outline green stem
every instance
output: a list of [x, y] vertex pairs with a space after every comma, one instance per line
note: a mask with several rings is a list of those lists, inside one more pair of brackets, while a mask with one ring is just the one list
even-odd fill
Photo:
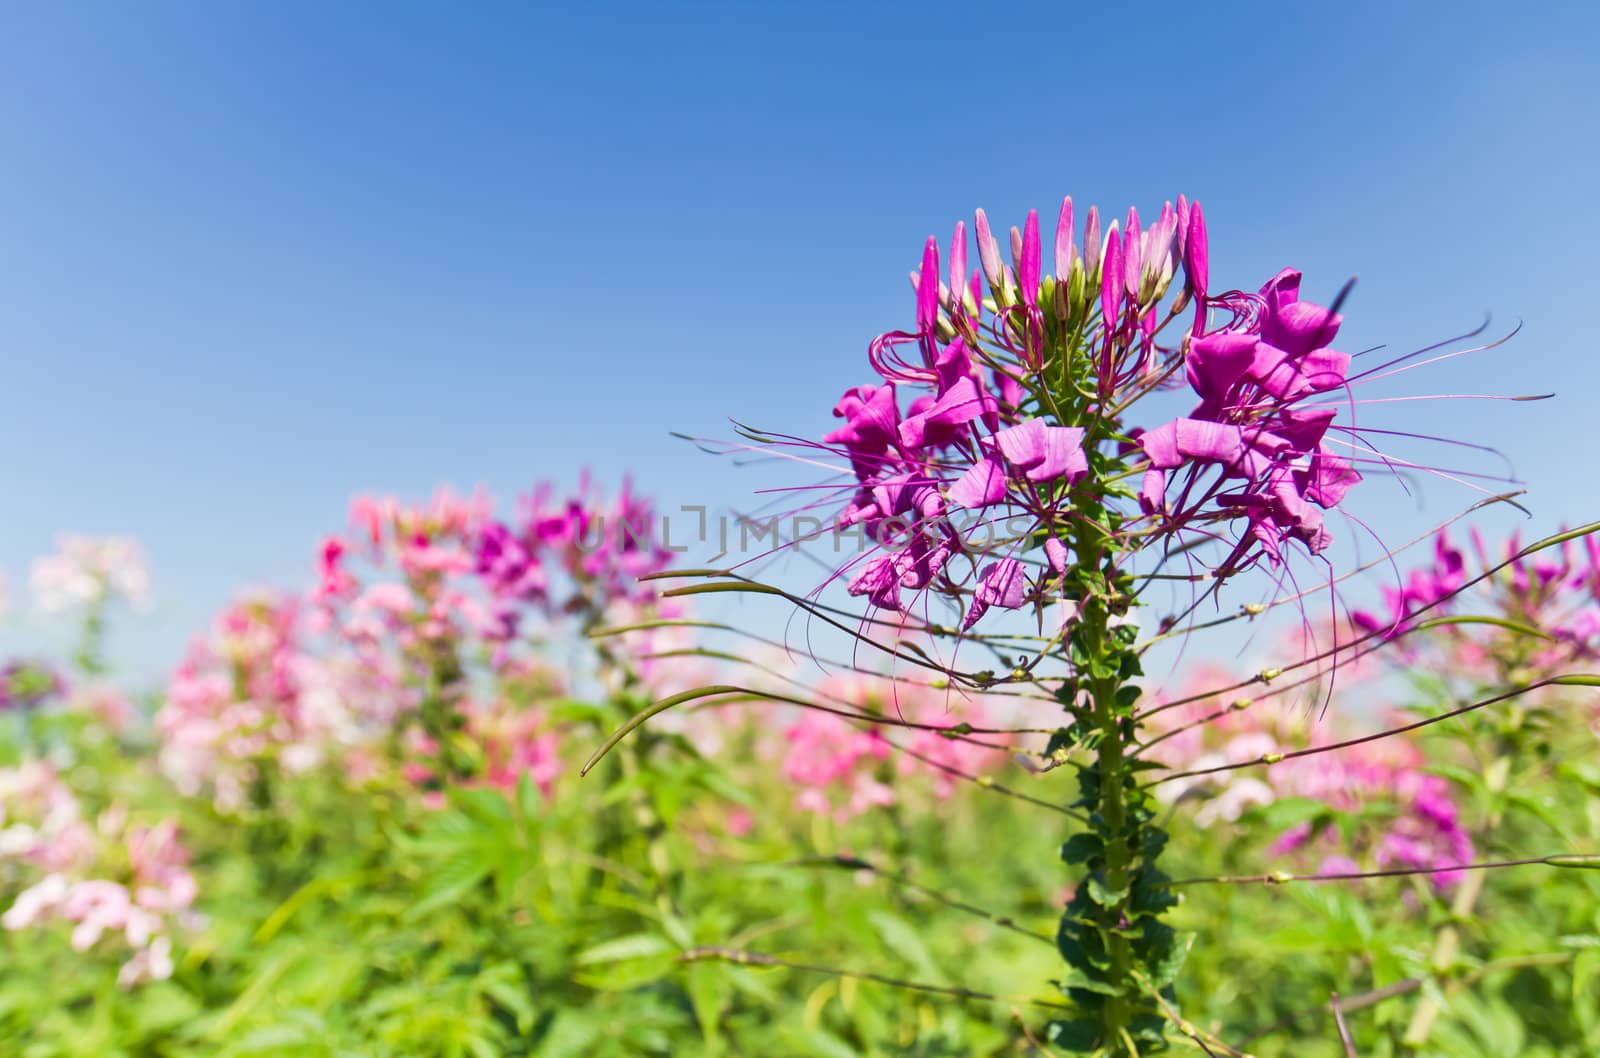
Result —
[[[1096, 760], [1100, 778], [1099, 811], [1104, 839], [1104, 866], [1106, 889], [1113, 893], [1126, 893], [1129, 887], [1130, 851], [1128, 847], [1124, 793], [1126, 761], [1122, 724], [1116, 709], [1117, 679], [1113, 676], [1091, 680], [1090, 689], [1094, 722], [1099, 739]], [[1130, 988], [1131, 945], [1118, 927], [1127, 917], [1127, 895], [1105, 909], [1113, 927], [1104, 933], [1110, 962], [1111, 983], [1121, 994], [1107, 998], [1102, 1019], [1106, 1041], [1119, 1048], [1128, 1025], [1129, 1013], [1125, 992]], [[1084, 615], [1086, 648], [1105, 657], [1107, 616], [1102, 605], [1089, 605]]]
[[1097, 573], [1087, 577], [1072, 642], [1074, 667], [1080, 676], [1063, 687], [1062, 699], [1075, 721], [1063, 734], [1068, 743], [1093, 746], [1094, 758], [1080, 771], [1080, 807], [1090, 812], [1090, 831], [1072, 838], [1062, 849], [1063, 860], [1083, 866], [1074, 895], [1063, 916], [1057, 944], [1072, 973], [1063, 986], [1079, 1011], [1075, 1020], [1052, 1026], [1052, 1042], [1073, 1052], [1125, 1058], [1162, 1049], [1171, 985], [1180, 961], [1176, 934], [1159, 919], [1176, 902], [1155, 862], [1166, 839], [1155, 823], [1147, 793], [1136, 783], [1131, 752], [1136, 748], [1134, 708], [1138, 694], [1131, 682], [1139, 673], [1138, 659], [1127, 639], [1112, 623], [1118, 603], [1109, 577]]
[[[1460, 923], [1470, 918], [1480, 896], [1488, 871], [1470, 871], [1457, 890], [1450, 907], [1450, 920], [1438, 933], [1429, 963], [1435, 973], [1444, 973], [1454, 967], [1460, 955]], [[1401, 1041], [1408, 1052], [1414, 1052], [1426, 1043], [1442, 1009], [1436, 994], [1426, 994], [1417, 1006]], [[1486, 786], [1495, 806], [1488, 824], [1491, 828], [1499, 822], [1500, 810], [1499, 805], [1509, 780], [1510, 757], [1503, 754], [1492, 759], [1484, 774]]]

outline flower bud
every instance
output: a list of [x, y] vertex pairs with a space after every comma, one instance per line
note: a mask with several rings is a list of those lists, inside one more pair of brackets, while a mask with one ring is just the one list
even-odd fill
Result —
[[1099, 277], [1104, 247], [1098, 210], [1096, 206], [1091, 206], [1088, 212], [1084, 243], [1084, 264], [1089, 280], [1095, 280]]
[[1017, 268], [1022, 300], [1031, 308], [1039, 300], [1042, 263], [1042, 251], [1037, 210], [1030, 210], [1026, 220], [1021, 242]]
[[1059, 280], [1065, 280], [1069, 276], [1074, 248], [1074, 211], [1072, 198], [1068, 195], [1063, 201], [1059, 215], [1054, 248], [1054, 258], [1055, 274]]
[[992, 234], [985, 212], [981, 208], [975, 211], [975, 232], [982, 269], [992, 291], [998, 292], [1003, 276], [998, 245]]
[[967, 283], [967, 245], [965, 222], [957, 221], [952, 239], [950, 253], [949, 278], [948, 283], [950, 290], [958, 294], [964, 291]]
[[1200, 202], [1194, 202], [1189, 211], [1188, 227], [1183, 250], [1183, 258], [1187, 284], [1202, 298], [1206, 295], [1208, 279], [1208, 241], [1203, 213]]

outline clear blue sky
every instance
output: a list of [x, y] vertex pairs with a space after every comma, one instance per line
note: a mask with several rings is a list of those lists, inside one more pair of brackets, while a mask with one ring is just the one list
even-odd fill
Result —
[[[1414, 346], [1476, 324], [1486, 310], [1526, 328], [1510, 348], [1452, 365], [1420, 389], [1562, 392], [1555, 403], [1423, 408], [1421, 427], [1501, 445], [1534, 491], [1535, 530], [1600, 514], [1593, 446], [1595, 175], [1600, 162], [1600, 18], [1593, 4], [884, 5], [182, 4], [85, 3], [0, 5], [0, 341], [6, 366], [0, 434], [0, 562], [16, 582], [58, 529], [134, 533], [149, 548], [160, 606], [123, 649], [156, 666], [240, 583], [301, 580], [317, 535], [340, 524], [350, 493], [484, 482], [506, 497], [537, 477], [573, 478], [581, 464], [612, 480], [626, 470], [671, 502], [738, 502], [760, 479], [666, 439], [670, 430], [725, 435], [727, 417], [808, 433], [821, 428], [840, 389], [864, 380], [867, 338], [911, 319], [906, 275], [924, 238], [981, 205], [1008, 224], [1070, 192], [1079, 202], [1152, 211], [1181, 190], [1206, 202], [1216, 280], [1246, 288], [1291, 263], [1325, 299], [1351, 273], [1362, 281], [1347, 311], [1349, 345]], [[1425, 514], [1443, 516], [1463, 497], [1441, 493]]]

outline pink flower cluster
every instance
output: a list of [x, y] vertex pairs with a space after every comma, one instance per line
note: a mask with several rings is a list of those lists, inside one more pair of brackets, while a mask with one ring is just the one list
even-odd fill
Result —
[[[318, 587], [315, 594], [325, 624], [347, 642], [356, 645], [374, 670], [383, 673], [382, 646], [393, 645], [416, 664], [437, 648], [450, 649], [471, 631], [493, 637], [497, 625], [472, 587], [476, 542], [491, 513], [491, 503], [481, 491], [465, 499], [442, 489], [425, 504], [411, 506], [391, 497], [357, 497], [350, 506], [351, 534], [326, 538], [321, 548]], [[349, 559], [358, 556], [367, 559], [378, 576], [366, 585], [349, 570]], [[399, 581], [385, 578], [389, 568], [399, 571]]]
[[[1217, 539], [1216, 523], [1238, 523], [1240, 530], [1218, 565], [1229, 572], [1265, 557], [1276, 566], [1289, 540], [1319, 554], [1331, 540], [1319, 512], [1336, 506], [1361, 475], [1323, 441], [1338, 410], [1316, 399], [1345, 387], [1350, 357], [1328, 348], [1341, 322], [1337, 314], [1299, 298], [1300, 273], [1286, 268], [1254, 294], [1208, 292], [1208, 241], [1202, 209], [1180, 197], [1144, 229], [1136, 209], [1102, 233], [1097, 209], [1089, 209], [1082, 251], [1075, 240], [1073, 203], [1064, 201], [1054, 240], [1055, 276], [1045, 276], [1037, 213], [1011, 232], [1013, 267], [1004, 266], [982, 210], [975, 217], [980, 268], [967, 273], [967, 227], [957, 224], [944, 283], [937, 242], [930, 238], [916, 274], [916, 330], [882, 334], [868, 352], [882, 382], [848, 389], [833, 411], [844, 424], [824, 437], [822, 444], [848, 457], [857, 484], [839, 519], [840, 527], [857, 526], [879, 549], [849, 573], [848, 591], [885, 610], [905, 610], [904, 590], [943, 594], [963, 606], [969, 628], [991, 608], [1018, 609], [1067, 570], [1082, 506], [1129, 501], [1123, 545], [1129, 550], [1155, 533], [1175, 539]], [[1190, 414], [1144, 431], [1123, 421], [1131, 404], [1184, 371], [1200, 400]], [[1174, 342], [1162, 344], [1161, 331], [1192, 300], [1194, 324]], [[1181, 262], [1186, 284], [1175, 302], [1162, 302]], [[1023, 553], [1042, 543], [1043, 561], [1031, 572]], [[1143, 475], [1137, 495], [1115, 483]]]
[[[477, 757], [474, 774], [454, 776], [453, 785], [487, 787], [509, 792], [516, 788], [525, 774], [547, 798], [552, 793], [557, 779], [568, 766], [560, 755], [561, 736], [541, 704], [561, 696], [565, 688], [557, 672], [535, 662], [519, 662], [502, 668], [493, 694], [466, 698], [460, 704], [464, 732]], [[420, 730], [410, 729], [403, 747], [409, 756], [401, 763], [401, 773], [408, 782], [428, 789], [424, 799], [433, 806], [444, 804], [437, 771], [438, 745]]]
[[199, 924], [192, 907], [198, 891], [174, 822], [166, 819], [152, 826], [128, 825], [125, 811], [114, 807], [103, 812], [93, 828], [82, 820], [78, 800], [47, 764], [34, 760], [14, 769], [0, 770], [0, 867], [9, 861], [43, 872], [43, 877], [19, 891], [0, 918], [0, 926], [15, 932], [56, 920], [71, 925], [71, 945], [77, 952], [89, 951], [109, 936], [117, 936], [128, 957], [117, 974], [121, 987], [169, 977], [173, 971], [171, 951], [173, 933]]
[[[428, 656], [431, 644], [452, 647], [475, 638], [495, 646], [495, 662], [508, 661], [520, 628], [530, 613], [548, 618], [584, 614], [592, 625], [611, 606], [643, 608], [655, 605], [655, 592], [638, 578], [665, 568], [672, 555], [657, 543], [653, 507], [625, 486], [615, 499], [606, 501], [585, 483], [573, 494], [558, 498], [553, 487], [543, 484], [522, 502], [519, 517], [512, 522], [495, 519], [490, 501], [480, 491], [467, 500], [442, 490], [424, 507], [411, 507], [389, 498], [359, 498], [352, 506], [353, 539], [337, 536], [324, 541], [318, 595], [341, 635], [351, 642], [373, 644], [386, 639], [411, 656]], [[359, 552], [380, 572], [392, 561], [402, 574], [401, 582], [381, 581], [364, 587], [350, 569], [349, 559]], [[339, 607], [347, 608], [342, 627], [337, 625]]]
[[47, 871], [70, 871], [85, 867], [94, 860], [96, 844], [93, 828], [82, 819], [79, 801], [48, 762], [30, 758], [15, 767], [0, 769], [0, 862], [22, 862]]
[[[1301, 273], [1285, 268], [1253, 296], [1234, 293], [1212, 302], [1235, 309], [1234, 324], [1193, 338], [1184, 361], [1188, 380], [1200, 399], [1191, 414], [1142, 433], [1138, 443], [1149, 460], [1140, 501], [1176, 527], [1232, 515], [1246, 519], [1250, 532], [1222, 564], [1223, 569], [1237, 568], [1253, 543], [1276, 566], [1283, 542], [1297, 540], [1312, 554], [1323, 552], [1331, 541], [1320, 511], [1336, 507], [1362, 476], [1324, 441], [1338, 407], [1315, 399], [1346, 386], [1351, 357], [1330, 347], [1342, 319], [1328, 309], [1299, 299]], [[1180, 472], [1180, 487], [1170, 504], [1168, 474]]]
[[[1324, 850], [1321, 872], [1356, 871], [1354, 856], [1370, 854], [1372, 866], [1434, 870], [1471, 863], [1475, 852], [1446, 781], [1425, 771], [1427, 760], [1418, 745], [1400, 738], [1387, 738], [1344, 749], [1282, 760], [1264, 769], [1227, 770], [1160, 784], [1156, 793], [1169, 801], [1203, 799], [1195, 818], [1204, 826], [1236, 821], [1247, 810], [1290, 797], [1314, 799], [1341, 813], [1357, 813], [1373, 808], [1379, 821], [1374, 832], [1352, 831], [1342, 846], [1329, 833], [1314, 833], [1311, 823], [1300, 824], [1281, 835], [1271, 849], [1280, 856], [1303, 848]], [[1172, 708], [1154, 709], [1146, 725], [1153, 739], [1160, 739], [1157, 759], [1192, 771], [1257, 762], [1265, 757], [1332, 741], [1337, 737], [1304, 710], [1280, 699], [1227, 701], [1205, 696]], [[1191, 674], [1185, 699], [1209, 686], [1226, 686], [1234, 682], [1227, 673], [1206, 669]], [[1431, 876], [1438, 886], [1458, 883], [1463, 872], [1446, 870]]]
[[[556, 695], [538, 654], [558, 620], [575, 619], [583, 629], [673, 616], [638, 577], [662, 569], [671, 554], [653, 543], [653, 509], [627, 488], [609, 503], [586, 486], [559, 501], [548, 486], [534, 491], [514, 525], [499, 521], [483, 491], [464, 497], [444, 489], [416, 506], [388, 497], [358, 497], [351, 506], [349, 531], [323, 540], [309, 606], [287, 595], [242, 600], [219, 617], [210, 636], [197, 642], [171, 682], [167, 702], [157, 718], [164, 768], [187, 793], [209, 789], [220, 808], [238, 810], [266, 772], [295, 774], [332, 760], [360, 782], [397, 771], [432, 789], [448, 779], [510, 785], [525, 771], [548, 791], [558, 769], [556, 733], [543, 720], [537, 701]], [[648, 687], [668, 660], [650, 656], [683, 647], [664, 629], [653, 635], [632, 635], [609, 661]], [[522, 626], [531, 615], [544, 623], [530, 632]]]
[[341, 687], [330, 667], [308, 649], [301, 606], [294, 597], [263, 594], [242, 598], [217, 617], [208, 636], [196, 639], [168, 685], [166, 700], [154, 719], [161, 739], [160, 765], [182, 792], [193, 796], [208, 788], [220, 810], [236, 811], [245, 806], [252, 784], [263, 777], [263, 768], [290, 774], [305, 772], [339, 756], [362, 736], [363, 719], [347, 687]]
[[[1435, 537], [1432, 560], [1412, 569], [1399, 586], [1382, 589], [1387, 617], [1364, 609], [1351, 611], [1351, 623], [1357, 632], [1401, 641], [1406, 659], [1414, 660], [1424, 647], [1447, 649], [1452, 660], [1440, 670], [1489, 682], [1504, 677], [1510, 664], [1538, 672], [1554, 672], [1577, 661], [1600, 659], [1600, 539], [1591, 534], [1524, 557], [1520, 536], [1514, 533], [1497, 553], [1475, 528], [1469, 533], [1474, 566], [1470, 568], [1467, 555], [1443, 530]], [[1531, 639], [1525, 632], [1492, 624], [1446, 624], [1433, 627], [1425, 645], [1413, 642], [1407, 635], [1421, 620], [1478, 615], [1541, 631], [1549, 639]], [[1472, 590], [1466, 590], [1470, 579], [1476, 582]]]
[[[1374, 865], [1380, 869], [1395, 867], [1434, 871], [1430, 879], [1441, 888], [1458, 884], [1466, 872], [1459, 870], [1440, 870], [1472, 863], [1475, 857], [1473, 841], [1462, 823], [1447, 780], [1424, 772], [1427, 762], [1421, 750], [1413, 744], [1384, 739], [1361, 752], [1346, 750], [1297, 759], [1276, 767], [1270, 781], [1279, 795], [1317, 799], [1342, 812], [1354, 813], [1375, 804], [1396, 806], [1396, 814], [1385, 823], [1370, 849]], [[1274, 854], [1286, 854], [1304, 847], [1315, 847], [1320, 836], [1324, 848], [1333, 844], [1333, 831], [1318, 834], [1311, 823], [1301, 823], [1282, 834], [1272, 847]], [[1318, 869], [1325, 873], [1350, 873], [1359, 869], [1348, 855], [1329, 854]]]
[[780, 729], [781, 739], [757, 751], [778, 756], [783, 777], [798, 788], [795, 804], [802, 810], [845, 820], [875, 808], [896, 804], [905, 792], [904, 781], [925, 782], [937, 800], [947, 799], [963, 776], [974, 778], [991, 774], [1006, 763], [1005, 751], [928, 728], [955, 730], [961, 723], [983, 725], [987, 711], [980, 700], [960, 700], [925, 686], [857, 673], [829, 676], [816, 687], [817, 700], [846, 712], [907, 721], [921, 726], [906, 731], [815, 709], [798, 709], [793, 721]]

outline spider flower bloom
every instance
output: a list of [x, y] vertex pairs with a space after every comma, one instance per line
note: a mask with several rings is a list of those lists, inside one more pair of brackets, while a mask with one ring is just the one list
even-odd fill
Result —
[[[993, 610], [1043, 606], [1063, 569], [1058, 555], [1040, 553], [1049, 542], [1074, 555], [1089, 546], [1132, 573], [1137, 552], [1184, 552], [1191, 569], [1206, 565], [1218, 580], [1259, 563], [1278, 569], [1298, 555], [1323, 556], [1335, 538], [1328, 520], [1367, 473], [1447, 472], [1380, 453], [1376, 443], [1391, 433], [1354, 422], [1357, 384], [1398, 373], [1414, 353], [1360, 372], [1335, 344], [1343, 321], [1338, 311], [1302, 296], [1302, 273], [1286, 267], [1251, 291], [1220, 288], [1209, 271], [1210, 233], [1202, 204], [1181, 197], [1146, 220], [1136, 208], [1102, 230], [1099, 212], [1063, 201], [1048, 255], [1036, 212], [1011, 231], [1012, 267], [1002, 266], [988, 216], [979, 211], [975, 223], [980, 268], [970, 270], [966, 225], [956, 225], [946, 283], [938, 242], [930, 237], [913, 274], [915, 328], [885, 332], [868, 344], [868, 362], [879, 378], [845, 391], [832, 411], [839, 423], [818, 444], [790, 438], [778, 443], [822, 448], [846, 458], [854, 485], [841, 490], [836, 529], [860, 534], [871, 546], [837, 572], [850, 593], [878, 608], [910, 614], [933, 596], [959, 606], [967, 628]], [[1022, 592], [977, 596], [983, 571], [1003, 557], [1023, 563]], [[1151, 416], [1152, 394], [1186, 384], [1195, 399], [1187, 414]], [[811, 491], [807, 514], [827, 504]]]
[[[1043, 275], [1043, 242], [1036, 212], [1012, 235], [1013, 268], [1001, 267], [988, 219], [980, 210], [975, 223], [981, 268], [962, 276], [968, 253], [965, 225], [957, 225], [948, 284], [941, 282], [939, 246], [930, 238], [914, 280], [916, 330], [887, 332], [870, 343], [868, 358], [880, 380], [846, 390], [833, 411], [840, 423], [821, 443], [847, 458], [856, 486], [837, 518], [841, 527], [857, 527], [875, 547], [845, 569], [848, 590], [879, 608], [904, 611], [924, 592], [960, 601], [968, 628], [992, 609], [1016, 609], [1044, 599], [1049, 581], [1086, 527], [1114, 550], [1128, 553], [1155, 542], [1222, 541], [1218, 569], [1228, 573], [1262, 560], [1278, 566], [1291, 543], [1315, 556], [1332, 540], [1324, 520], [1363, 476], [1327, 439], [1341, 411], [1336, 398], [1350, 384], [1350, 356], [1331, 347], [1342, 321], [1336, 312], [1300, 298], [1301, 273], [1286, 268], [1252, 293], [1211, 290], [1208, 231], [1202, 207], [1181, 197], [1146, 224], [1135, 209], [1101, 233], [1098, 209], [1088, 210], [1082, 250], [1075, 242], [1077, 212], [1068, 198], [1059, 213], [1050, 256], [1057, 274]], [[1185, 416], [1141, 427], [1134, 413], [1144, 396], [1186, 380], [1198, 401]], [[1192, 302], [1193, 324], [1168, 338], [1168, 326]], [[1040, 562], [1030, 554], [1053, 541], [1057, 549]]]

